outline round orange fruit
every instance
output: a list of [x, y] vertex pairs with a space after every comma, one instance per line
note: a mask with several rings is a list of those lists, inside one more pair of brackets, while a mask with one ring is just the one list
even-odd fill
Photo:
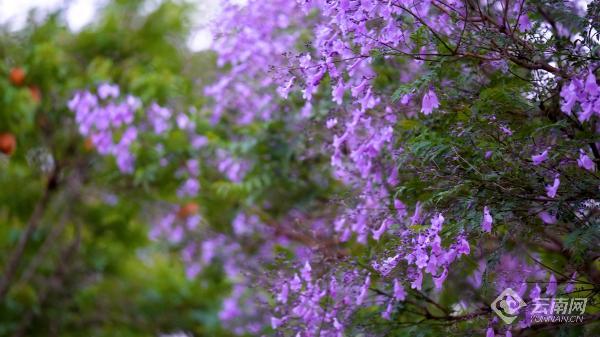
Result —
[[183, 204], [180, 208], [177, 214], [179, 218], [186, 218], [193, 215], [198, 213], [199, 209], [199, 207], [197, 203], [192, 202], [188, 202], [188, 203]]
[[16, 149], [16, 140], [15, 136], [11, 133], [0, 133], [0, 152], [1, 152], [9, 156], [13, 154]]
[[25, 73], [24, 69], [19, 67], [16, 67], [11, 69], [10, 74], [10, 81], [13, 85], [18, 86], [20, 86], [24, 84], [26, 74]]

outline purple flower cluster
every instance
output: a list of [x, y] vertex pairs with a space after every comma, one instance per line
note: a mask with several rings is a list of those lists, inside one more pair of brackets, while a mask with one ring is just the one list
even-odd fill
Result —
[[[306, 262], [299, 273], [295, 273], [289, 278], [285, 278], [279, 281], [273, 292], [277, 294], [276, 298], [277, 304], [276, 315], [271, 318], [271, 325], [273, 329], [280, 330], [287, 326], [292, 331], [297, 332], [299, 336], [310, 336], [317, 335], [329, 337], [344, 337], [345, 322], [349, 321], [350, 314], [362, 305], [374, 304], [372, 300], [367, 297], [371, 283], [371, 278], [369, 274], [364, 275], [355, 270], [345, 272], [339, 275], [331, 272], [324, 275], [316, 275], [310, 263]], [[327, 307], [320, 305], [325, 299], [330, 303]]]
[[124, 173], [133, 173], [135, 158], [131, 148], [138, 138], [138, 129], [134, 123], [136, 111], [142, 106], [139, 99], [133, 96], [127, 96], [119, 102], [119, 86], [104, 83], [98, 87], [97, 94], [87, 91], [77, 92], [69, 102], [68, 108], [75, 113], [75, 119], [78, 124], [80, 133], [89, 139], [98, 152], [103, 155], [113, 155], [116, 159], [119, 170]]
[[600, 117], [600, 89], [597, 83], [596, 77], [593, 72], [590, 71], [585, 78], [575, 78], [563, 86], [560, 93], [561, 99], [561, 108], [564, 113], [568, 115], [575, 115], [580, 122], [583, 123], [590, 121], [593, 116]]
[[[398, 199], [396, 192], [402, 183], [398, 165], [408, 150], [399, 135], [398, 125], [408, 119], [420, 118], [433, 122], [449, 109], [453, 96], [442, 89], [451, 82], [435, 73], [428, 61], [442, 53], [453, 58], [475, 58], [482, 67], [507, 74], [515, 60], [496, 51], [473, 53], [462, 36], [476, 25], [490, 29], [499, 23], [484, 16], [473, 17], [471, 5], [465, 1], [347, 0], [262, 1], [250, 0], [243, 6], [227, 4], [215, 26], [218, 66], [225, 70], [204, 92], [214, 100], [212, 122], [231, 121], [239, 125], [274, 119], [294, 121], [294, 129], [303, 129], [311, 119], [320, 120], [325, 106], [329, 115], [322, 119], [328, 144], [309, 144], [310, 151], [329, 151], [332, 174], [352, 193], [352, 204], [332, 208], [325, 217], [294, 209], [276, 219], [266, 219], [252, 207], [269, 208], [268, 202], [245, 209], [243, 203], [232, 221], [231, 237], [204, 228], [201, 215], [181, 216], [177, 207], [170, 207], [150, 234], [154, 238], [161, 237], [182, 248], [188, 278], [196, 277], [208, 264], [219, 261], [234, 286], [218, 317], [237, 333], [259, 334], [265, 321], [268, 297], [250, 288], [264, 287], [271, 290], [272, 307], [271, 328], [298, 336], [344, 336], [355, 312], [364, 308], [376, 309], [383, 319], [391, 320], [409, 294], [424, 291], [438, 295], [463, 254], [478, 260], [475, 270], [464, 280], [475, 289], [482, 287], [484, 275], [493, 281], [498, 290], [513, 286], [521, 296], [535, 297], [541, 293], [540, 285], [528, 285], [527, 280], [547, 280], [546, 294], [554, 297], [559, 283], [554, 275], [527, 260], [502, 250], [495, 265], [488, 262], [484, 246], [470, 246], [468, 236], [496, 239], [503, 230], [502, 209], [490, 208], [487, 200], [475, 208], [474, 226], [445, 234], [449, 221], [430, 204]], [[206, 145], [207, 139], [194, 133], [194, 119], [154, 103], [144, 110], [144, 118], [135, 116], [142, 108], [140, 101], [130, 95], [121, 100], [118, 86], [103, 84], [96, 93], [79, 92], [70, 103], [82, 135], [89, 137], [100, 154], [115, 156], [120, 170], [129, 174], [133, 171], [138, 130], [163, 136], [175, 127], [188, 132], [194, 150]], [[522, 165], [535, 172], [537, 180], [533, 188], [521, 188], [538, 194], [528, 213], [546, 226], [560, 222], [557, 209], [570, 179], [563, 167], [578, 165], [578, 173], [595, 174], [596, 164], [587, 150], [578, 145], [562, 158], [555, 135], [534, 136], [540, 140], [516, 157], [525, 158]], [[600, 89], [592, 70], [585, 75], [572, 77], [562, 86], [560, 107], [578, 125], [600, 131]], [[487, 15], [504, 19], [501, 32], [509, 31], [513, 40], [538, 26], [530, 22], [522, 1], [504, 2], [490, 1], [483, 5]], [[231, 149], [217, 148], [210, 164], [232, 183], [242, 183], [251, 168], [252, 161], [237, 156]], [[186, 158], [175, 176], [181, 181], [176, 193], [179, 199], [197, 198], [200, 188], [200, 162]], [[396, 100], [389, 95], [394, 88], [381, 89], [376, 83], [378, 76], [376, 62], [384, 62], [399, 85], [407, 85]], [[501, 143], [519, 138], [519, 129], [493, 114], [489, 123]], [[272, 273], [266, 273], [263, 265], [275, 263], [274, 245], [293, 251], [294, 258]], [[358, 264], [339, 247], [356, 243], [369, 252], [367, 267]], [[486, 161], [492, 162], [504, 154], [484, 149]], [[555, 28], [557, 36], [569, 36], [569, 30], [557, 22]], [[494, 337], [493, 320], [481, 332]], [[478, 305], [461, 300], [457, 305], [472, 309]], [[190, 234], [201, 229], [204, 235], [200, 241]], [[526, 317], [519, 327], [528, 327], [532, 321]], [[465, 74], [474, 71], [462, 65]], [[398, 63], [396, 55], [407, 56]], [[418, 38], [426, 30], [427, 39]], [[327, 258], [327, 265], [316, 263]]]
[[197, 159], [189, 159], [185, 164], [185, 166], [177, 172], [177, 176], [185, 178], [183, 182], [179, 188], [177, 192], [178, 197], [182, 198], [189, 197], [196, 197], [200, 190], [200, 183], [198, 179], [200, 172], [200, 168], [199, 163]]
[[[235, 111], [235, 120], [242, 125], [257, 120], [268, 120], [278, 111], [276, 103], [277, 95], [275, 91], [277, 84], [274, 77], [278, 71], [288, 65], [288, 52], [294, 49], [300, 35], [299, 31], [290, 29], [298, 26], [305, 18], [294, 1], [278, 0], [254, 1], [244, 6], [227, 4], [214, 28], [215, 36], [220, 36], [214, 43], [214, 49], [218, 51], [218, 66], [230, 65], [231, 69], [227, 73], [223, 73], [216, 83], [206, 88], [205, 93], [214, 98], [213, 115], [213, 122], [217, 122], [225, 112]], [[286, 79], [288, 90], [292, 86], [294, 79]], [[279, 94], [286, 96], [285, 90]]]
[[[218, 37], [215, 45], [220, 65], [229, 64], [233, 69], [221, 76], [217, 83], [207, 89], [207, 93], [215, 98], [215, 118], [220, 118], [226, 110], [236, 113], [238, 122], [244, 124], [256, 119], [266, 119], [282, 108], [273, 91], [283, 100], [299, 89], [305, 102], [299, 117], [304, 118], [311, 115], [315, 93], [327, 75], [332, 85], [332, 100], [336, 106], [343, 106], [347, 114], [328, 118], [327, 127], [333, 131], [331, 163], [336, 177], [360, 193], [354, 207], [341, 210], [334, 223], [334, 232], [341, 241], [350, 241], [355, 234], [357, 242], [367, 244], [369, 237], [379, 241], [391, 232], [399, 236], [405, 246], [398, 249], [403, 253], [374, 264], [382, 275], [391, 273], [402, 258], [411, 266], [409, 273], [397, 276], [411, 281], [414, 288], [421, 288], [424, 271], [432, 275], [438, 289], [448, 275], [448, 267], [458, 256], [469, 253], [469, 244], [462, 235], [449, 249], [442, 248], [438, 233], [444, 220], [441, 215], [433, 219], [431, 229], [425, 234], [414, 236], [408, 226], [422, 223], [425, 216], [418, 204], [412, 219], [406, 219], [406, 206], [397, 199], [389, 206], [394, 212], [385, 211], [389, 193], [388, 186], [398, 185], [398, 173], [393, 161], [401, 151], [393, 147], [398, 105], [388, 97], [377, 93], [372, 84], [376, 74], [372, 67], [371, 53], [386, 46], [410, 53], [414, 46], [413, 41], [407, 38], [418, 25], [410, 26], [394, 18], [407, 11], [401, 1], [382, 2], [374, 1], [306, 1], [299, 5], [291, 1], [250, 1], [241, 8], [229, 6], [219, 20]], [[289, 280], [282, 279], [276, 289], [279, 315], [271, 320], [275, 330], [287, 325], [293, 330], [298, 321], [310, 331], [319, 328], [318, 320], [323, 320], [326, 327], [319, 333], [329, 336], [342, 336], [343, 324], [353, 311], [365, 304], [372, 280], [358, 269], [344, 268], [328, 277], [311, 278], [310, 264], [306, 264], [301, 276], [295, 275]], [[426, 116], [441, 108], [432, 82], [424, 87], [405, 95], [399, 104], [413, 109], [413, 117], [419, 110]], [[435, 12], [427, 17], [433, 27], [448, 34], [453, 31], [449, 16]], [[408, 83], [421, 74], [422, 62], [409, 59], [399, 80]], [[295, 33], [306, 29], [314, 35], [313, 52], [299, 51], [299, 34], [288, 34], [292, 25]], [[381, 305], [383, 317], [390, 317], [393, 302], [377, 299], [373, 304]], [[396, 279], [394, 289], [398, 301], [406, 296], [400, 281]], [[429, 1], [423, 1], [413, 11], [425, 14], [430, 13]], [[324, 310], [320, 304], [325, 297], [334, 299], [333, 309]], [[385, 22], [384, 27], [368, 26], [368, 21]], [[318, 8], [317, 17], [308, 19], [307, 13]], [[235, 168], [225, 160], [221, 170]], [[412, 99], [421, 96], [420, 108]], [[313, 28], [309, 26], [313, 19], [319, 21]], [[267, 16], [286, 20], [266, 20]]]
[[199, 214], [192, 214], [183, 216], [179, 214], [179, 208], [175, 206], [168, 207], [167, 211], [153, 227], [149, 234], [150, 238], [155, 240], [163, 236], [168, 241], [174, 244], [179, 244], [184, 241], [187, 232], [195, 230], [203, 220]]
[[[96, 93], [89, 91], [78, 91], [68, 103], [69, 109], [75, 113], [75, 118], [80, 134], [88, 139], [93, 147], [102, 155], [114, 156], [119, 170], [124, 173], [133, 173], [135, 166], [135, 148], [140, 139], [140, 134], [149, 132], [161, 136], [175, 128], [184, 131], [189, 138], [192, 148], [198, 150], [207, 144], [207, 138], [195, 133], [195, 124], [193, 116], [196, 112], [193, 108], [187, 113], [179, 113], [175, 115], [169, 108], [163, 107], [154, 102], [148, 108], [144, 108], [141, 100], [133, 95], [120, 96], [120, 88], [115, 84], [104, 83], [98, 86]], [[194, 196], [198, 194], [199, 186], [197, 179], [199, 173], [198, 162], [190, 159], [183, 170], [187, 178], [180, 189], [179, 196]], [[158, 143], [154, 145], [157, 152], [162, 153], [163, 149], [162, 139], [158, 138]], [[168, 164], [168, 160], [164, 157], [160, 163], [163, 167]]]
[[223, 149], [218, 149], [216, 154], [217, 162], [217, 169], [229, 179], [230, 181], [238, 183], [241, 182], [249, 169], [251, 164], [247, 161], [234, 157], [230, 152]]
[[444, 249], [441, 244], [440, 232], [445, 218], [440, 214], [431, 218], [431, 226], [426, 232], [419, 235], [411, 240], [413, 250], [404, 257], [409, 264], [417, 267], [411, 287], [415, 289], [421, 290], [423, 278], [423, 271], [431, 275], [436, 289], [440, 289], [448, 274], [449, 267], [456, 259], [462, 255], [469, 255], [470, 251], [469, 244], [463, 236], [459, 236], [456, 242], [447, 249]]
[[[155, 103], [152, 103], [147, 112], [148, 119], [152, 125], [154, 132], [159, 135], [169, 130], [171, 126], [171, 119], [172, 113], [168, 108], [162, 107]], [[186, 125], [186, 122], [179, 118], [178, 123], [184, 126]]]

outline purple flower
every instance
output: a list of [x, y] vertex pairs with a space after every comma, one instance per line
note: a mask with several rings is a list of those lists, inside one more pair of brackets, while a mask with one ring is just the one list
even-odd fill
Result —
[[456, 253], [462, 255], [469, 255], [470, 253], [470, 246], [468, 242], [465, 238], [465, 237], [461, 235], [459, 238], [458, 245], [456, 249]]
[[342, 80], [340, 79], [337, 84], [333, 89], [332, 93], [333, 101], [340, 105], [342, 104], [345, 90], [346, 89], [344, 84]]
[[578, 166], [583, 168], [591, 172], [595, 171], [595, 164], [591, 158], [587, 155], [583, 149], [580, 149], [580, 155], [578, 159], [577, 160]]
[[439, 232], [441, 229], [442, 225], [445, 220], [445, 219], [441, 213], [438, 214], [438, 215], [431, 218], [431, 229], [435, 231], [435, 232]]
[[120, 145], [127, 146], [133, 143], [137, 138], [137, 128], [133, 126], [131, 126], [124, 132], [122, 136], [120, 141]]
[[197, 195], [199, 191], [200, 187], [200, 185], [197, 179], [191, 177], [187, 179], [186, 180], [182, 186], [178, 189], [177, 194], [180, 197], [192, 197]]
[[543, 211], [538, 214], [538, 215], [542, 221], [546, 224], [554, 224], [558, 221], [557, 220], [556, 216], [553, 215], [546, 211]]
[[492, 225], [493, 221], [493, 219], [489, 211], [489, 210], [488, 206], [485, 206], [484, 209], [483, 214], [483, 218], [481, 224], [481, 226], [484, 232], [491, 232]]
[[102, 99], [106, 99], [110, 97], [114, 98], [118, 98], [119, 96], [119, 88], [117, 84], [113, 85], [106, 83], [102, 83], [98, 88], [98, 96]]
[[204, 136], [197, 135], [199, 136], [194, 136], [192, 139], [192, 147], [197, 150], [203, 147], [207, 144], [208, 144], [208, 139]]
[[226, 299], [223, 302], [223, 306], [219, 313], [219, 318], [224, 321], [232, 320], [233, 319], [237, 317], [241, 314], [236, 298], [231, 297]]
[[582, 123], [586, 122], [587, 121], [591, 118], [594, 113], [594, 102], [592, 101], [585, 101], [581, 103], [581, 107], [582, 109], [579, 114], [578, 116], [578, 120]]
[[274, 329], [276, 329], [283, 324], [284, 320], [283, 319], [279, 319], [275, 317], [271, 317], [271, 327]]
[[587, 77], [586, 76], [585, 86], [584, 88], [587, 94], [590, 95], [594, 96], [598, 94], [599, 90], [598, 86], [596, 82], [596, 77], [592, 71], [590, 70]]
[[414, 253], [416, 260], [415, 259], [415, 264], [420, 268], [427, 266], [427, 262], [429, 258], [429, 257], [425, 250], [417, 248]]
[[311, 102], [307, 101], [304, 105], [300, 111], [300, 116], [303, 118], [307, 118], [311, 116], [312, 112], [312, 106]]
[[183, 239], [184, 233], [183, 228], [180, 226], [175, 226], [173, 229], [172, 227], [169, 233], [168, 231], [168, 240], [173, 243], [179, 243]]
[[509, 136], [512, 136], [513, 132], [512, 131], [508, 126], [502, 125], [501, 124], [500, 128], [502, 132]]
[[190, 174], [192, 176], [198, 176], [198, 173], [200, 169], [200, 165], [198, 160], [196, 159], [190, 159], [186, 161], [185, 166], [186, 169], [189, 175]]
[[382, 318], [386, 320], [391, 320], [391, 313], [393, 309], [392, 302], [390, 301], [387, 306], [385, 311], [383, 312], [382, 313]]
[[379, 100], [372, 93], [372, 88], [370, 87], [369, 86], [366, 92], [363, 96], [363, 97], [358, 100], [361, 106], [361, 111], [365, 111], [374, 107], [379, 103]]
[[528, 30], [531, 28], [531, 24], [528, 15], [525, 13], [521, 13], [518, 20], [518, 29], [523, 32]]
[[194, 230], [198, 225], [202, 219], [200, 215], [195, 215], [187, 217], [186, 221], [186, 225], [189, 230]]
[[[397, 213], [397, 216], [401, 218], [402, 218], [407, 215], [406, 206], [401, 200], [395, 199], [394, 202], [394, 207]], [[394, 172], [397, 172], [395, 169]]]
[[201, 271], [202, 270], [202, 266], [200, 264], [196, 263], [192, 263], [187, 265], [186, 266], [186, 276], [188, 279], [192, 279], [196, 277]]
[[441, 274], [441, 275], [438, 276], [433, 278], [434, 285], [437, 290], [440, 290], [442, 287], [443, 283], [447, 277], [448, 275], [448, 269], [446, 268], [444, 268]]
[[550, 296], [553, 296], [555, 293], [556, 295], [557, 285], [557, 281], [553, 273], [552, 275], [551, 273], [550, 277], [546, 290], [546, 294]]
[[338, 318], [334, 318], [333, 323], [333, 327], [338, 331], [342, 331], [343, 329], [343, 325], [336, 319]]
[[301, 289], [302, 285], [301, 279], [299, 278], [298, 274], [294, 274], [294, 276], [290, 282], [290, 289], [295, 292], [299, 291]]
[[364, 283], [360, 289], [360, 291], [356, 299], [356, 305], [361, 305], [366, 297], [371, 283], [370, 274], [368, 274], [365, 279]]
[[285, 99], [287, 99], [290, 91], [292, 89], [295, 78], [293, 75], [286, 83], [286, 84], [277, 88], [277, 91], [280, 96]]
[[301, 271], [301, 275], [302, 279], [306, 281], [306, 282], [310, 282], [312, 278], [311, 275], [312, 268], [308, 261], [307, 261]]
[[363, 78], [359, 84], [353, 87], [352, 87], [351, 91], [352, 97], [358, 98], [357, 97], [361, 95], [362, 95], [368, 86], [369, 81], [365, 78]]
[[133, 173], [134, 169], [134, 157], [125, 149], [121, 149], [119, 146], [118, 150], [119, 149], [116, 153], [116, 157], [117, 165], [120, 171], [124, 173]]
[[561, 109], [565, 114], [570, 115], [572, 114], [572, 109], [575, 104], [579, 99], [579, 95], [577, 83], [577, 80], [573, 80], [569, 85], [564, 85], [561, 89], [560, 95], [561, 97]]
[[423, 97], [422, 102], [421, 112], [427, 115], [431, 114], [433, 110], [438, 108], [439, 106], [439, 102], [437, 97], [435, 93], [432, 89], [429, 89], [425, 94]]
[[491, 327], [489, 327], [486, 332], [486, 337], [495, 337], [494, 329]]
[[422, 210], [421, 209], [421, 203], [419, 202], [417, 202], [415, 207], [415, 211], [413, 215], [410, 219], [411, 223], [411, 225], [417, 225], [421, 223], [423, 219], [422, 220], [421, 214]]
[[248, 218], [246, 214], [239, 212], [232, 222], [232, 224], [233, 232], [237, 235], [243, 235], [248, 234], [252, 232], [252, 227], [249, 223]]
[[533, 300], [539, 298], [541, 293], [541, 289], [537, 283], [536, 283], [534, 287], [531, 290], [529, 294], [529, 298]]
[[153, 127], [155, 133], [161, 134], [168, 130], [170, 126], [169, 120], [171, 116], [171, 112], [169, 109], [162, 107], [156, 103], [152, 103], [152, 104], [148, 110], [148, 118]]
[[380, 239], [381, 235], [387, 231], [389, 224], [388, 219], [385, 219], [377, 230], [373, 230], [373, 239], [377, 241]]
[[333, 128], [338, 122], [336, 118], [332, 118], [328, 119], [326, 123], [326, 127], [329, 129]]
[[[119, 170], [124, 173], [133, 173], [135, 158], [129, 146], [136, 141], [138, 134], [137, 127], [133, 125], [138, 99], [128, 95], [124, 102], [115, 101], [119, 94], [119, 86], [106, 83], [99, 86], [98, 90], [99, 96], [103, 99], [114, 98], [106, 102], [99, 102], [97, 97], [89, 92], [77, 92], [73, 98], [69, 101], [68, 106], [75, 114], [75, 120], [79, 126], [79, 132], [90, 139], [99, 154], [104, 155], [114, 155]], [[115, 142], [115, 136], [123, 132], [119, 141]]]
[[404, 288], [400, 282], [399, 283], [398, 279], [394, 279], [394, 299], [398, 301], [404, 301], [406, 297], [406, 292]]
[[548, 150], [546, 150], [541, 153], [537, 155], [532, 155], [532, 157], [533, 165], [537, 165], [536, 166], [540, 164], [548, 158]]
[[411, 287], [412, 289], [421, 290], [422, 287], [423, 275], [422, 271], [419, 270], [415, 278], [411, 283]]
[[203, 241], [201, 246], [202, 256], [202, 261], [206, 264], [210, 263], [215, 256], [217, 252], [217, 247], [221, 244], [220, 240], [210, 239], [209, 240]]
[[560, 184], [560, 180], [558, 175], [557, 175], [554, 180], [553, 185], [548, 185], [545, 187], [547, 196], [550, 198], [554, 198], [556, 196], [557, 190]]
[[286, 304], [288, 300], [289, 291], [289, 287], [288, 283], [284, 283], [277, 295], [276, 298], [277, 301], [283, 304]]
[[128, 94], [125, 101], [128, 107], [133, 111], [137, 110], [138, 109], [142, 106], [142, 103], [140, 99], [136, 97]]
[[176, 118], [176, 123], [179, 128], [184, 130], [193, 129], [194, 125], [194, 124], [187, 115], [183, 113], [179, 113]]

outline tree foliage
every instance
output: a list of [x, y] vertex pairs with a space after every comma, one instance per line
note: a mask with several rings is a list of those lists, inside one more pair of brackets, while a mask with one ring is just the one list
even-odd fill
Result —
[[[65, 28], [60, 12], [19, 32], [2, 34], [2, 93], [0, 149], [5, 153], [0, 174], [3, 222], [0, 335], [143, 335], [182, 331], [195, 335], [356, 336], [578, 336], [598, 333], [599, 249], [600, 88], [597, 81], [598, 63], [597, 0], [584, 6], [570, 1], [477, 1], [407, 0], [325, 1], [250, 0], [243, 4], [226, 3], [213, 25], [214, 43], [211, 51], [192, 53], [184, 46], [191, 27], [189, 4], [166, 1], [149, 13], [142, 11], [144, 1], [112, 1], [93, 24], [74, 34]], [[541, 298], [586, 298], [587, 308], [574, 325], [536, 319], [534, 303]], [[509, 287], [527, 303], [513, 323], [501, 321], [493, 309], [495, 297]]]

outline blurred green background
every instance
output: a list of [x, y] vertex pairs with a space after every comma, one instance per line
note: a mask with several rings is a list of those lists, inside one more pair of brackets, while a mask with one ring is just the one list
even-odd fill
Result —
[[10, 29], [5, 25], [0, 28], [0, 146], [5, 154], [0, 155], [0, 264], [4, 273], [0, 290], [0, 336], [155, 336], [186, 333], [201, 336], [228, 336], [218, 322], [219, 298], [230, 289], [217, 270], [204, 272], [202, 279], [187, 280], [179, 254], [166, 245], [148, 239], [149, 223], [139, 216], [146, 211], [140, 200], [171, 190], [172, 186], [150, 183], [156, 179], [137, 177], [136, 183], [144, 188], [131, 189], [131, 182], [118, 177], [118, 171], [98, 169], [101, 160], [78, 134], [66, 104], [76, 89], [89, 88], [103, 82], [114, 82], [143, 99], [175, 107], [203, 106], [202, 88], [213, 79], [214, 55], [208, 52], [192, 52], [187, 46], [194, 23], [190, 16], [203, 10], [181, 2], [165, 1], [150, 9], [142, 0], [115, 0], [107, 3], [97, 11], [91, 23], [75, 32], [68, 28], [63, 9], [56, 10], [41, 19], [31, 16], [22, 29]]

